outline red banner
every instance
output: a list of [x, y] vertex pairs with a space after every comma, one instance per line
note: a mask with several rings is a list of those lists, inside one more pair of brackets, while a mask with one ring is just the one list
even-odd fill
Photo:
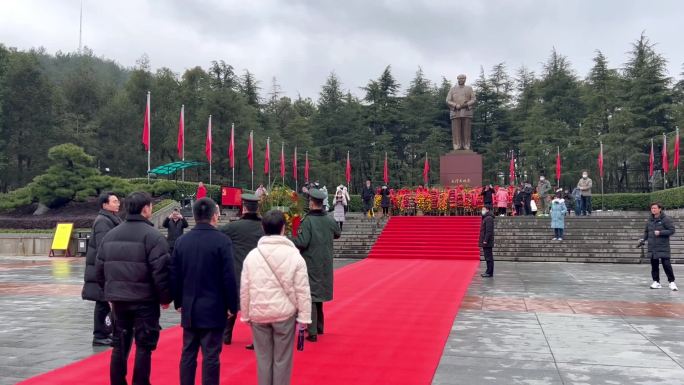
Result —
[[179, 125], [177, 141], [177, 147], [178, 155], [180, 159], [184, 159], [184, 105], [182, 105], [179, 121]]
[[207, 134], [205, 144], [205, 154], [207, 158], [207, 159], [211, 164], [212, 158], [212, 117], [210, 114], [208, 123]]

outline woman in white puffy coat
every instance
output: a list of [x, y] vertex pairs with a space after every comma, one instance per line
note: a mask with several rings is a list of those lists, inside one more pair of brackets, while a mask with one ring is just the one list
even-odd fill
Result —
[[240, 293], [241, 320], [251, 325], [257, 359], [259, 385], [290, 384], [293, 354], [294, 335], [297, 321], [303, 327], [311, 323], [311, 298], [306, 263], [293, 243], [284, 236], [285, 220], [283, 213], [277, 210], [271, 210], [264, 215], [262, 220], [265, 236], [260, 239], [256, 248], [247, 255], [242, 269]]

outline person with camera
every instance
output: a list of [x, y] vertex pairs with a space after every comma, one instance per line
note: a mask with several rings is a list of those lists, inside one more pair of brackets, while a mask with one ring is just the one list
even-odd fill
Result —
[[643, 238], [639, 240], [639, 246], [643, 246], [644, 242], [648, 244], [647, 251], [651, 264], [651, 273], [653, 281], [650, 287], [652, 289], [659, 289], [663, 287], [660, 283], [659, 268], [661, 262], [669, 283], [669, 287], [673, 292], [678, 290], [675, 280], [670, 258], [671, 254], [670, 245], [670, 238], [675, 232], [675, 227], [672, 218], [666, 215], [663, 211], [663, 204], [655, 202], [650, 205], [651, 215], [646, 224]]
[[175, 245], [176, 240], [184, 233], [184, 229], [189, 226], [187, 221], [180, 212], [179, 208], [174, 208], [172, 212], [164, 221], [162, 225], [163, 227], [168, 229], [167, 234], [167, 238], [169, 249], [169, 253], [172, 253]]

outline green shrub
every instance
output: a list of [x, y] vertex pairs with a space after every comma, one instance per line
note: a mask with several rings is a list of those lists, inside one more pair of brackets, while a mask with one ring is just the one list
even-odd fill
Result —
[[648, 202], [644, 205], [644, 209], [648, 209], [648, 204], [652, 202], [661, 202], [666, 209], [675, 209], [684, 207], [684, 187], [678, 187], [665, 190], [657, 191], [650, 194], [650, 198]]
[[647, 209], [650, 198], [649, 193], [617, 193], [613, 194], [604, 194], [603, 199], [599, 193], [592, 196], [592, 206], [594, 210], [599, 209], [602, 207], [608, 210], [633, 210], [642, 211]]
[[0, 194], [0, 210], [7, 210], [26, 205], [31, 204], [33, 200], [31, 189], [29, 186], [26, 186], [21, 188], [14, 190], [5, 194]]

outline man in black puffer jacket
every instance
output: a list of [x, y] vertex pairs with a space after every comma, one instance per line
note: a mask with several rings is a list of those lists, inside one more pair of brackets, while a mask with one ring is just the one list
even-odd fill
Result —
[[119, 211], [120, 203], [118, 198], [113, 192], [107, 192], [101, 194], [98, 198], [100, 209], [98, 215], [94, 221], [86, 255], [86, 265], [84, 279], [84, 285], [82, 291], [82, 298], [85, 300], [95, 301], [94, 318], [93, 345], [111, 345], [110, 330], [105, 321], [107, 316], [111, 310], [108, 302], [104, 301], [104, 294], [102, 289], [97, 282], [95, 265], [97, 250], [100, 242], [109, 231], [121, 223], [120, 218], [115, 214]]
[[644, 236], [640, 241], [640, 246], [644, 242], [648, 242], [648, 253], [651, 263], [651, 271], [653, 282], [650, 287], [653, 289], [659, 289], [663, 286], [660, 284], [659, 265], [661, 262], [669, 282], [669, 288], [673, 291], [677, 291], [678, 287], [675, 283], [675, 278], [670, 259], [671, 259], [670, 238], [675, 232], [675, 227], [672, 218], [664, 214], [662, 204], [658, 202], [653, 202], [650, 206], [651, 215], [646, 224], [644, 231]]
[[156, 349], [159, 333], [160, 303], [166, 308], [171, 301], [169, 285], [169, 258], [167, 241], [148, 219], [152, 216], [152, 205], [150, 196], [143, 192], [135, 192], [126, 197], [127, 215], [126, 221], [109, 232], [104, 238], [98, 248], [96, 265], [97, 279], [104, 292], [104, 299], [112, 303], [113, 323], [113, 330], [110, 380], [112, 384], [126, 384], [127, 361], [133, 338], [135, 338], [136, 346], [135, 368], [133, 374], [133, 384], [148, 384], [151, 368], [151, 352]]

